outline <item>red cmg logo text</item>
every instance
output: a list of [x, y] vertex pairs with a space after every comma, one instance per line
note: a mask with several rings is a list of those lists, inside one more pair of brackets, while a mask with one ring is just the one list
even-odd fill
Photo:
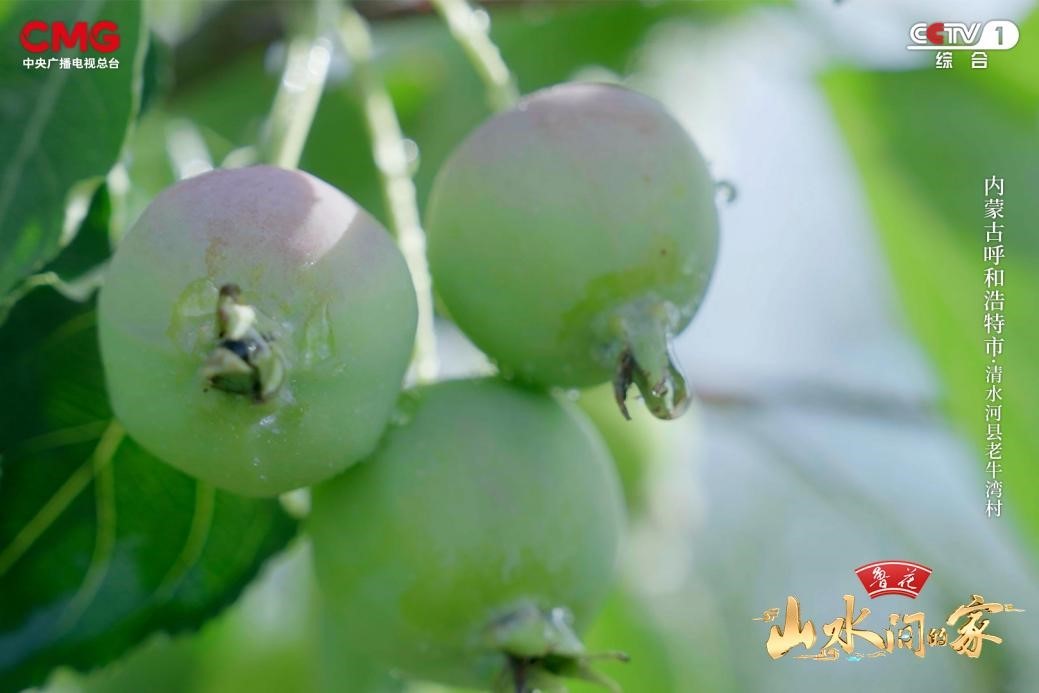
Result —
[[117, 24], [111, 21], [102, 20], [90, 25], [84, 21], [78, 21], [71, 24], [71, 28], [67, 22], [55, 21], [50, 23], [40, 20], [31, 20], [24, 25], [20, 34], [20, 41], [24, 48], [31, 53], [58, 52], [64, 47], [71, 48], [78, 47], [79, 52], [86, 52], [91, 49], [103, 53], [111, 53], [120, 47], [120, 39]]

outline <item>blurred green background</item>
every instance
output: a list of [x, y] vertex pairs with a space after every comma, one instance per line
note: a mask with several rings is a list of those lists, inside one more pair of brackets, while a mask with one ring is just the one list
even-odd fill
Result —
[[[610, 443], [624, 477], [632, 524], [615, 593], [587, 640], [591, 650], [625, 650], [633, 661], [601, 665], [626, 691], [1037, 690], [1039, 637], [1031, 615], [1039, 606], [1039, 420], [1039, 234], [1039, 15], [1033, 2], [826, 2], [517, 2], [487, 2], [479, 12], [523, 92], [574, 78], [622, 82], [662, 100], [688, 126], [718, 178], [734, 186], [735, 199], [720, 198], [724, 247], [704, 309], [677, 346], [701, 400], [689, 416], [671, 425], [641, 419], [623, 428], [604, 391], [580, 396]], [[140, 75], [138, 113], [114, 169], [91, 197], [85, 229], [51, 267], [72, 296], [108, 237], [117, 238], [158, 191], [187, 174], [260, 161], [278, 116], [275, 105], [293, 46], [331, 45], [329, 75], [298, 165], [340, 188], [386, 223], [387, 214], [351, 66], [323, 12], [306, 2], [156, 0], [145, 4]], [[195, 634], [153, 635], [122, 660], [87, 674], [58, 670], [47, 691], [439, 691], [436, 686], [399, 680], [343, 653], [310, 579], [306, 541], [298, 539], [262, 571], [240, 600]], [[921, 661], [905, 653], [859, 662], [770, 661], [764, 650], [768, 627], [751, 619], [795, 594], [818, 627], [841, 614], [843, 593], [868, 605], [852, 569], [883, 558], [905, 558], [931, 566], [935, 574], [916, 603], [889, 597], [870, 604], [872, 630], [883, 630], [889, 612], [924, 610], [933, 626], [974, 593], [1027, 610], [993, 617], [991, 630], [1005, 638], [976, 661], [937, 649]], [[355, 5], [373, 26], [376, 66], [410, 141], [420, 208], [441, 162], [466, 133], [490, 114], [485, 88], [458, 42], [426, 2], [369, 1]], [[982, 179], [1005, 176], [1007, 213], [1003, 517], [985, 516]], [[992, 52], [987, 70], [972, 70], [964, 53], [950, 71], [935, 70], [932, 58], [905, 51], [909, 26], [918, 21], [981, 21], [1009, 17], [1021, 26], [1021, 44], [1007, 53]], [[437, 324], [449, 375], [480, 370], [486, 363], [448, 323]], [[103, 138], [109, 121], [84, 119], [71, 102], [46, 128]], [[126, 12], [126, 2], [63, 3], [72, 11]], [[4, 81], [0, 107], [22, 99], [20, 74]], [[8, 20], [21, 10], [8, 1], [0, 11]]]

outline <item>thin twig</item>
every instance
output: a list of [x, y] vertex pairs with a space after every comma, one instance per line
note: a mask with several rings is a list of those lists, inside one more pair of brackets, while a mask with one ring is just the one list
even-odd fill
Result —
[[698, 399], [706, 405], [721, 409], [745, 410], [794, 409], [814, 411], [831, 415], [860, 417], [928, 425], [941, 420], [938, 403], [925, 396], [916, 397], [895, 391], [871, 390], [818, 381], [799, 379], [781, 379], [771, 380], [759, 379], [751, 389], [735, 386], [721, 388], [705, 383], [694, 383], [693, 388]]
[[439, 368], [437, 355], [431, 280], [426, 257], [426, 239], [421, 225], [415, 186], [410, 176], [410, 158], [390, 96], [374, 69], [371, 33], [365, 20], [348, 4], [342, 11], [340, 30], [345, 50], [353, 65], [355, 79], [360, 94], [368, 131], [372, 141], [374, 161], [380, 175], [392, 227], [412, 278], [418, 301], [418, 322], [412, 370], [416, 381], [426, 383], [436, 379]]
[[299, 37], [289, 42], [287, 50], [286, 64], [271, 111], [261, 149], [261, 160], [286, 168], [297, 168], [327, 77], [331, 56], [331, 44], [326, 38]]
[[505, 63], [498, 48], [492, 41], [488, 33], [489, 19], [485, 11], [475, 9], [465, 0], [431, 0], [434, 6], [447, 23], [451, 33], [463, 48], [472, 64], [485, 84], [488, 102], [491, 108], [496, 111], [508, 109], [514, 105], [519, 96], [515, 78]]

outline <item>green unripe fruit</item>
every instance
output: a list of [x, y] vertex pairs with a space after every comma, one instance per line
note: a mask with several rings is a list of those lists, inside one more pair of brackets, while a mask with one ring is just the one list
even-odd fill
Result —
[[530, 681], [549, 673], [587, 673], [577, 632], [588, 624], [608, 592], [624, 515], [617, 480], [600, 438], [578, 410], [548, 394], [522, 389], [496, 379], [445, 382], [409, 392], [401, 402], [402, 424], [391, 428], [375, 454], [336, 479], [315, 488], [309, 525], [318, 584], [342, 626], [347, 647], [411, 678], [485, 689], [501, 682], [510, 669]]
[[190, 474], [225, 489], [249, 495], [269, 496], [328, 478], [371, 451], [389, 419], [412, 348], [416, 322], [416, 299], [403, 259], [387, 232], [357, 204], [329, 185], [305, 173], [268, 167], [213, 171], [178, 183], [157, 196], [122, 242], [108, 270], [99, 305], [99, 332], [109, 394], [115, 414], [134, 438], [155, 455]]
[[[655, 619], [650, 605], [629, 591], [615, 586], [595, 623], [585, 636], [590, 648], [600, 647], [619, 648], [630, 656], [631, 661], [624, 664], [606, 664], [602, 667], [625, 693], [684, 691], [700, 691], [683, 677], [686, 667], [688, 641], [680, 640], [676, 643], [672, 633], [666, 632]], [[568, 687], [568, 693], [603, 693], [602, 687], [578, 682]]]
[[596, 428], [606, 444], [618, 472], [628, 510], [634, 515], [642, 513], [648, 505], [649, 483], [653, 466], [665, 462], [669, 452], [666, 438], [673, 429], [670, 423], [653, 418], [648, 412], [636, 410], [632, 412], [632, 420], [627, 422], [618, 421], [614, 396], [609, 387], [604, 385], [581, 392], [578, 405]]
[[565, 84], [532, 94], [513, 109], [492, 118], [467, 137], [437, 174], [428, 208], [429, 259], [436, 288], [456, 323], [508, 374], [542, 384], [583, 387], [615, 379], [620, 403], [633, 380], [656, 415], [670, 419], [681, 412], [687, 394], [680, 373], [668, 355], [668, 341], [689, 323], [702, 299], [717, 255], [718, 235], [713, 183], [700, 152], [684, 129], [657, 101], [620, 87], [595, 84]]

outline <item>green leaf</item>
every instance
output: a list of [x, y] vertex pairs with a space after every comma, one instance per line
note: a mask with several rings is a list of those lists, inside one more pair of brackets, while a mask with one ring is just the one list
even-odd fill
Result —
[[59, 255], [45, 267], [46, 271], [54, 272], [65, 283], [73, 282], [97, 271], [101, 265], [106, 263], [112, 252], [111, 229], [112, 201], [107, 185], [103, 184], [93, 193], [87, 213], [71, 243], [63, 249]]
[[[42, 267], [72, 238], [95, 190], [116, 161], [137, 106], [139, 87], [138, 72], [145, 42], [142, 32], [141, 3], [97, 0], [67, 0], [43, 4], [24, 2], [15, 6], [0, 28], [0, 66], [0, 96], [4, 125], [0, 129], [0, 296], [6, 294], [18, 281]], [[117, 23], [121, 46], [104, 57], [120, 61], [118, 69], [60, 69], [56, 59], [48, 69], [26, 69], [22, 61], [28, 58], [99, 57], [97, 53], [80, 54], [76, 48], [30, 55], [16, 38], [28, 19], [66, 22], [107, 20]]]
[[54, 288], [69, 300], [82, 301], [89, 300], [100, 284], [106, 263], [111, 253], [111, 200], [107, 186], [103, 184], [97, 188], [90, 202], [89, 208], [72, 242], [40, 272], [27, 277], [11, 291], [0, 297], [0, 326], [4, 323], [11, 309], [25, 296], [37, 288], [47, 286]]
[[157, 460], [134, 443], [113, 420], [105, 393], [92, 304], [70, 302], [49, 288], [35, 290], [16, 305], [0, 332], [0, 379], [8, 405], [0, 409], [0, 450], [3, 456], [0, 484], [0, 679], [0, 690], [14, 690], [41, 683], [56, 665], [89, 669], [110, 661], [154, 631], [178, 631], [195, 627], [236, 598], [267, 558], [282, 548], [297, 529], [275, 500], [254, 500], [212, 490]]
[[[977, 507], [967, 510], [984, 516], [986, 452], [986, 369], [992, 362], [985, 352], [983, 248], [985, 244], [984, 178], [994, 175], [1005, 179], [1005, 260], [1000, 265], [1006, 277], [1005, 344], [999, 363], [1003, 368], [1003, 502], [1007, 513], [1019, 521], [1033, 547], [1039, 548], [1039, 504], [1035, 504], [1035, 489], [1039, 487], [1039, 429], [1033, 423], [1039, 407], [1039, 362], [1034, 357], [1039, 337], [1039, 237], [1034, 230], [1039, 214], [1039, 98], [1020, 89], [1021, 74], [1039, 75], [1039, 50], [991, 53], [988, 71], [972, 70], [966, 56], [959, 56], [952, 71], [929, 69], [896, 73], [835, 72], [823, 82], [859, 167], [871, 205], [909, 319], [942, 376], [947, 411], [977, 450]], [[1037, 14], [1021, 30], [1039, 26]]]

